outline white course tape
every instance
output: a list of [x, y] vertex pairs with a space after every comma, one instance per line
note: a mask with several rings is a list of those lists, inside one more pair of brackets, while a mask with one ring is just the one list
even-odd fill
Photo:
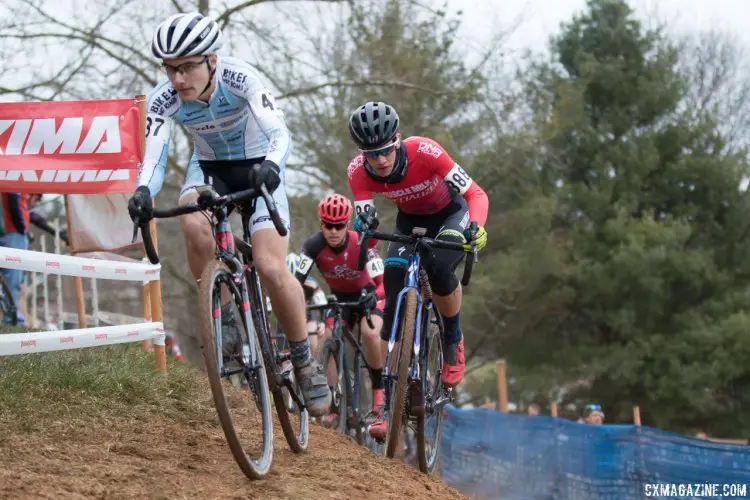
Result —
[[0, 334], [0, 356], [43, 352], [92, 347], [154, 339], [154, 345], [165, 345], [165, 333], [161, 321], [117, 326], [41, 332], [33, 332], [17, 334]]
[[151, 281], [159, 279], [160, 271], [160, 265], [145, 264], [138, 262], [127, 262], [103, 260], [22, 250], [5, 247], [0, 247], [0, 267], [28, 271], [94, 278], [133, 281]]

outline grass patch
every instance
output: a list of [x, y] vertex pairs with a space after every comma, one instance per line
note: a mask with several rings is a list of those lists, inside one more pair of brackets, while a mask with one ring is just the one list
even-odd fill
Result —
[[105, 414], [116, 417], [145, 418], [154, 413], [167, 415], [181, 422], [214, 422], [214, 412], [205, 375], [187, 364], [168, 357], [167, 375], [157, 372], [153, 366], [153, 354], [146, 351], [138, 344], [121, 344], [112, 346], [0, 357], [0, 423], [31, 432], [51, 419], [84, 418]]

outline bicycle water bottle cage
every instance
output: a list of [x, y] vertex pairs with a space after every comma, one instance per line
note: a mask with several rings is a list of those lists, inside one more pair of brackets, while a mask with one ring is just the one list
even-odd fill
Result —
[[412, 230], [412, 235], [418, 237], [425, 236], [427, 232], [427, 228], [418, 227], [414, 227]]

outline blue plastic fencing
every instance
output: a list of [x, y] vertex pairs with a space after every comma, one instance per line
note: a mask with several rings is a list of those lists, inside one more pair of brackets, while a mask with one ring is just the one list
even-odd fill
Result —
[[[653, 484], [718, 484], [720, 495], [724, 484], [737, 485], [732, 491], [750, 496], [750, 446], [721, 444], [680, 435], [643, 426], [617, 425], [592, 426], [550, 417], [506, 414], [483, 408], [464, 410], [448, 407], [448, 415], [445, 419], [440, 460], [441, 473], [447, 482], [471, 497], [528, 500], [536, 499], [585, 500], [662, 498], [654, 495]], [[703, 498], [694, 494], [688, 498]]]

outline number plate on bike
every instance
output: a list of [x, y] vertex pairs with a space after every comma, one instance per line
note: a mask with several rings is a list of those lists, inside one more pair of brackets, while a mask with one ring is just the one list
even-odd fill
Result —
[[414, 227], [412, 230], [412, 235], [417, 236], [425, 236], [427, 232], [427, 228], [418, 227]]

